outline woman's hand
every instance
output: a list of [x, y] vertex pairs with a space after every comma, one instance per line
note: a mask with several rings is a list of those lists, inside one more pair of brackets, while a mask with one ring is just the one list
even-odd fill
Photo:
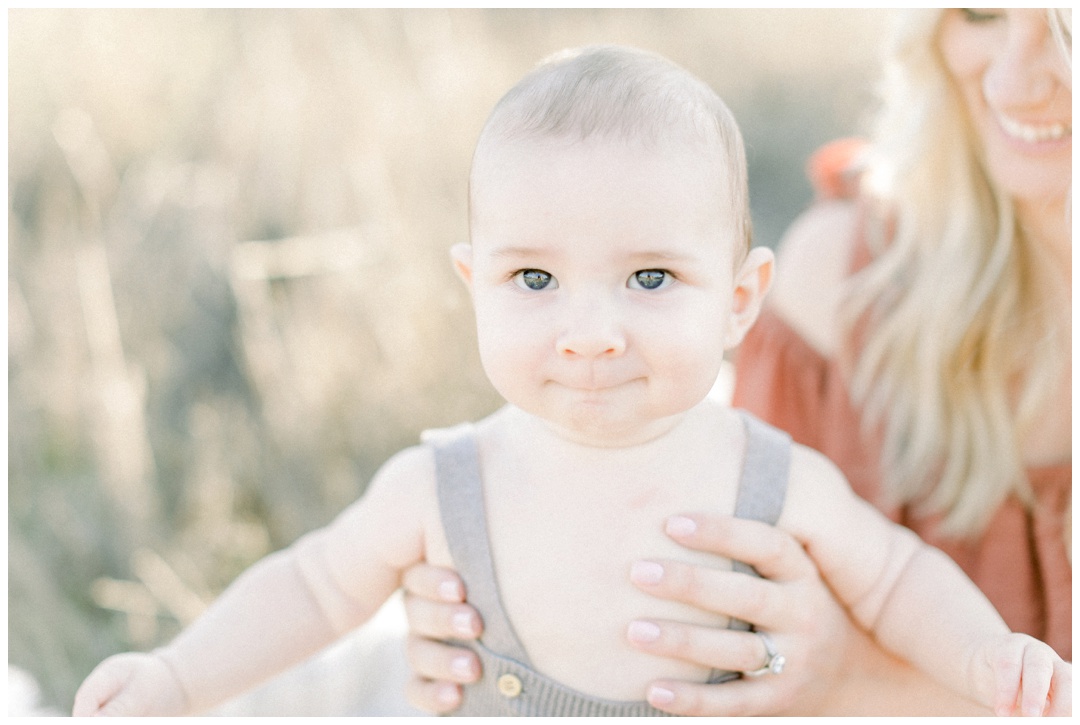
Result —
[[435, 641], [448, 639], [471, 640], [480, 636], [483, 623], [478, 612], [465, 602], [465, 585], [453, 570], [419, 563], [406, 571], [403, 579], [405, 607], [410, 628], [405, 654], [413, 674], [406, 686], [406, 696], [414, 707], [433, 714], [445, 714], [459, 708], [462, 696], [461, 684], [476, 682], [482, 673], [478, 657], [471, 650]]
[[[903, 662], [887, 654], [848, 617], [821, 578], [812, 560], [794, 538], [773, 526], [726, 516], [696, 514], [670, 518], [666, 532], [682, 546], [745, 562], [755, 567], [763, 578], [669, 560], [640, 562], [632, 568], [631, 579], [646, 593], [748, 621], [768, 634], [786, 661], [783, 672], [712, 685], [660, 679], [650, 685], [646, 697], [652, 705], [671, 714], [719, 716], [802, 714], [864, 715], [990, 715], [939, 686]], [[407, 697], [416, 708], [439, 715], [454, 711], [461, 704], [461, 685], [480, 679], [480, 662], [472, 651], [435, 641], [439, 639], [474, 639], [483, 629], [480, 615], [466, 603], [463, 583], [452, 570], [419, 564], [406, 572], [404, 580], [406, 610], [411, 628], [406, 655], [414, 674], [407, 686]], [[668, 621], [639, 620], [631, 624], [626, 635], [633, 646], [645, 651], [721, 670], [752, 671], [765, 663], [765, 649], [758, 635]]]
[[[653, 683], [646, 696], [655, 707], [679, 715], [751, 715], [813, 712], [823, 706], [827, 696], [835, 696], [839, 670], [850, 640], [859, 635], [821, 580], [813, 563], [793, 537], [769, 525], [729, 517], [697, 515], [671, 518], [666, 529], [673, 539], [684, 546], [747, 562], [756, 567], [764, 579], [667, 560], [635, 566], [630, 576], [644, 592], [749, 621], [768, 634], [786, 659], [784, 673], [713, 685], [664, 680]], [[407, 571], [404, 580], [406, 610], [411, 630], [407, 646], [407, 660], [414, 673], [406, 689], [408, 700], [420, 710], [440, 714], [451, 712], [461, 704], [461, 684], [471, 683], [480, 677], [480, 662], [472, 651], [434, 641], [438, 639], [471, 639], [480, 635], [482, 624], [478, 613], [466, 603], [463, 583], [452, 570], [419, 564]], [[631, 625], [627, 637], [638, 649], [719, 669], [746, 671], [762, 666], [765, 651], [758, 635], [667, 621], [640, 621]], [[648, 574], [662, 574], [654, 581]]]
[[[727, 516], [697, 514], [670, 518], [665, 532], [681, 545], [754, 565], [762, 578], [668, 560], [635, 563], [630, 577], [643, 592], [750, 622], [757, 629], [768, 634], [786, 662], [783, 672], [712, 685], [666, 680], [653, 682], [646, 697], [656, 708], [678, 715], [740, 716], [814, 713], [834, 708], [845, 677], [844, 664], [862, 658], [866, 637], [855, 627], [822, 580], [813, 562], [794, 538], [773, 526]], [[632, 623], [626, 636], [640, 650], [722, 670], [753, 671], [767, 660], [762, 639], [753, 633], [691, 625], [679, 622], [642, 620]]]

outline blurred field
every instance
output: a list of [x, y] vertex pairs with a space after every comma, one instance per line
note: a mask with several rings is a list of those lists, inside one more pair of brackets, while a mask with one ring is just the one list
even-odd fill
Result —
[[528, 67], [553, 50], [586, 43], [619, 42], [659, 50], [714, 85], [736, 113], [748, 143], [754, 218], [759, 243], [774, 245], [784, 227], [811, 197], [801, 169], [808, 152], [825, 140], [861, 129], [886, 16], [882, 11], [515, 11], [9, 10], [8, 370], [9, 660], [38, 678], [46, 705], [67, 710], [78, 682], [108, 653], [165, 642], [247, 564], [328, 519], [359, 494], [378, 464], [425, 429], [485, 415], [498, 404], [477, 363], [468, 302], [448, 263], [447, 249], [465, 237], [465, 181], [472, 143], [491, 105]]

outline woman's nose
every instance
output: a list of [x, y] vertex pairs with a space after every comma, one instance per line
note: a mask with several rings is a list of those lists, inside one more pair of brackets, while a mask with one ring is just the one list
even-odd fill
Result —
[[1004, 110], [1013, 109], [1020, 110], [1049, 102], [1057, 86], [1054, 63], [1060, 63], [1060, 53], [1053, 46], [1054, 41], [1042, 11], [1027, 11], [1019, 10], [1009, 16], [1004, 42], [993, 55], [983, 77], [983, 92], [988, 101]]

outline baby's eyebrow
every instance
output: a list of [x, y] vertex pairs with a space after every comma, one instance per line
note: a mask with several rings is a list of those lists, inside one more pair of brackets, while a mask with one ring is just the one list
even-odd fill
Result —
[[[694, 255], [687, 253], [665, 250], [644, 250], [628, 253], [627, 258], [639, 263], [667, 263], [692, 260]], [[514, 245], [495, 246], [489, 252], [492, 256], [501, 257], [537, 257], [552, 253], [542, 246]]]
[[488, 251], [492, 256], [499, 257], [521, 258], [540, 257], [548, 253], [548, 250], [538, 246], [511, 245], [505, 246], [496, 246]]
[[[674, 265], [690, 265], [701, 259], [691, 251], [658, 249], [643, 249], [634, 251], [619, 256], [632, 266], [644, 269], [651, 267], [664, 267]], [[489, 247], [486, 254], [497, 259], [511, 259], [520, 265], [535, 259], [550, 259], [555, 252], [542, 245], [515, 244]]]
[[659, 264], [668, 264], [678, 262], [685, 262], [693, 260], [695, 258], [692, 254], [663, 250], [649, 250], [632, 253], [628, 256], [636, 263], [644, 265], [652, 263]]

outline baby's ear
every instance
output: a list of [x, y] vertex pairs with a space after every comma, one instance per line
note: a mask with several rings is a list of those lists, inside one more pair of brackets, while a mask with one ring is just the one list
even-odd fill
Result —
[[464, 282], [471, 292], [472, 286], [472, 248], [470, 244], [466, 243], [458, 243], [453, 246], [450, 251], [452, 261], [458, 275]]
[[738, 345], [757, 319], [765, 297], [772, 283], [774, 268], [774, 254], [766, 247], [756, 247], [750, 250], [735, 277], [732, 305], [727, 334], [725, 338], [725, 347], [730, 350]]

